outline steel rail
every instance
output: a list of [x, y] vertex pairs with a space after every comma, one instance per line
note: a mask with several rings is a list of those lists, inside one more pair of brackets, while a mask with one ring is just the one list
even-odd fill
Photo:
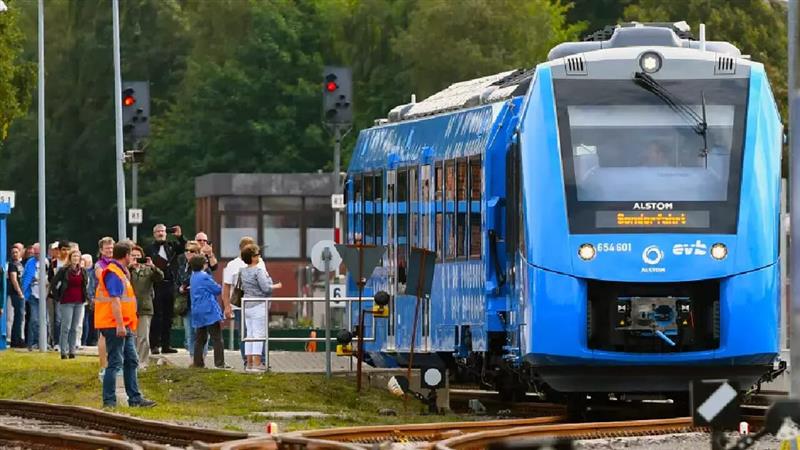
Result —
[[193, 445], [193, 448], [200, 450], [295, 450], [299, 449], [316, 450], [365, 450], [363, 445], [294, 436], [264, 436], [223, 443], [211, 444]]
[[62, 449], [92, 450], [99, 449], [142, 450], [143, 447], [134, 443], [105, 437], [81, 435], [72, 433], [62, 432], [53, 432], [38, 430], [25, 429], [3, 425], [0, 425], [0, 447], [6, 443], [13, 446], [18, 443], [29, 444], [35, 444], [43, 446], [47, 448]]
[[613, 437], [636, 436], [675, 433], [702, 430], [692, 426], [692, 418], [659, 419], [628, 421], [559, 424], [531, 426], [478, 432], [446, 439], [435, 444], [435, 450], [475, 449], [484, 448], [489, 444], [510, 439], [517, 441], [521, 439], [548, 437], [561, 437], [575, 439], [593, 439], [605, 437]]
[[173, 424], [137, 418], [86, 407], [52, 404], [37, 402], [13, 400], [0, 400], [0, 414], [24, 417], [88, 428], [120, 434], [130, 439], [138, 441], [153, 441], [166, 444], [186, 446], [196, 441], [211, 442], [220, 442], [244, 439], [248, 437], [247, 433], [222, 430], [214, 430]]
[[390, 441], [400, 442], [417, 441], [434, 442], [455, 435], [459, 435], [477, 430], [503, 430], [511, 428], [558, 423], [566, 420], [566, 416], [549, 416], [525, 419], [509, 419], [486, 421], [445, 422], [399, 425], [387, 425], [337, 428], [296, 432], [279, 435], [281, 439], [292, 438], [306, 438], [337, 442], [359, 443], [363, 444]]

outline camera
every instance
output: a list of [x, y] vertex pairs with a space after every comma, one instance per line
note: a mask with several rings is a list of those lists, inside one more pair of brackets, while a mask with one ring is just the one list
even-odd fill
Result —
[[174, 226], [167, 228], [166, 231], [168, 234], [174, 234], [176, 230], [176, 228], [177, 227]]
[[146, 256], [141, 258], [137, 258], [137, 263], [142, 264], [146, 264], [147, 260]]

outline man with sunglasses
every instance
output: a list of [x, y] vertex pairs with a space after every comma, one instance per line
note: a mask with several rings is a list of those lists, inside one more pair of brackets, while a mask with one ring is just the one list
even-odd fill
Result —
[[[150, 257], [154, 265], [164, 273], [164, 280], [154, 285], [154, 312], [150, 334], [151, 354], [166, 353], [175, 353], [178, 351], [171, 348], [170, 342], [175, 296], [175, 280], [178, 269], [177, 256], [183, 254], [186, 242], [179, 224], [168, 228], [163, 224], [156, 224], [153, 229], [154, 242], [146, 248], [146, 256]], [[168, 241], [168, 234], [172, 234], [176, 239]]]
[[200, 254], [206, 257], [208, 268], [211, 272], [215, 272], [218, 267], [218, 261], [213, 251], [213, 247], [209, 241], [206, 233], [201, 231], [195, 235], [195, 240], [200, 246]]

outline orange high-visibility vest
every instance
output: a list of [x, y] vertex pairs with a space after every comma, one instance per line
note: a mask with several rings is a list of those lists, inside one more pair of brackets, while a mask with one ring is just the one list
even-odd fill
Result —
[[108, 328], [116, 328], [117, 324], [114, 318], [111, 304], [112, 298], [105, 285], [105, 275], [110, 271], [120, 278], [124, 284], [124, 293], [120, 298], [123, 321], [123, 325], [130, 328], [134, 332], [137, 328], [138, 323], [137, 310], [137, 303], [133, 287], [124, 271], [117, 265], [111, 262], [102, 272], [102, 274], [98, 281], [95, 297], [95, 313], [94, 311], [95, 328], [99, 329]]

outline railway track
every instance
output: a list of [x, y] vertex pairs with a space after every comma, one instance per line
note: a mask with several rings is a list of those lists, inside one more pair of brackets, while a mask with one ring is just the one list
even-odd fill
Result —
[[590, 439], [614, 437], [644, 436], [651, 435], [682, 433], [702, 430], [692, 426], [692, 418], [676, 418], [672, 419], [660, 419], [633, 421], [603, 422], [559, 424], [519, 427], [501, 430], [495, 430], [483, 431], [450, 438], [437, 442], [433, 448], [437, 450], [450, 450], [483, 449], [489, 445], [508, 440], [514, 440], [518, 448], [524, 448], [524, 441], [547, 437], [557, 437], [573, 439]]
[[18, 426], [0, 425], [0, 441], [17, 442], [25, 442], [29, 444], [24, 448], [35, 448], [40, 445], [50, 448], [143, 448], [164, 448], [168, 445], [186, 447], [198, 441], [212, 443], [240, 440], [249, 437], [246, 433], [209, 429], [171, 424], [136, 418], [80, 406], [59, 405], [36, 402], [9, 400], [0, 400], [0, 415], [36, 420], [53, 424], [65, 424], [75, 428], [76, 432], [66, 431], [55, 432], [42, 430], [52, 427], [43, 426], [32, 429]]
[[[695, 431], [708, 431], [702, 428], [693, 427], [691, 418], [687, 417], [605, 422], [565, 423], [565, 416], [549, 416], [529, 419], [496, 420], [476, 422], [462, 422], [385, 426], [352, 427], [288, 433], [268, 438], [257, 438], [208, 446], [203, 448], [218, 450], [253, 450], [260, 449], [279, 450], [318, 449], [341, 450], [362, 450], [380, 444], [387, 449], [445, 450], [483, 449], [509, 438], [514, 440], [515, 448], [525, 448], [524, 442], [543, 438], [596, 439], [600, 438], [644, 436], [683, 433]], [[758, 415], [759, 410], [743, 410], [743, 412], [757, 414], [742, 416], [750, 424], [752, 429], [757, 430], [763, 425], [763, 415]]]
[[[584, 439], [669, 434], [703, 430], [692, 427], [691, 418], [679, 418], [581, 423], [567, 423], [564, 415], [553, 415], [535, 418], [338, 428], [287, 433], [276, 436], [250, 437], [244, 433], [211, 430], [149, 421], [82, 407], [46, 404], [33, 402], [0, 400], [0, 415], [10, 415], [52, 423], [65, 424], [79, 428], [78, 432], [35, 424], [27, 429], [0, 424], [0, 447], [92, 449], [166, 449], [169, 445], [208, 450], [298, 450], [302, 449], [361, 450], [383, 443], [383, 448], [441, 450], [481, 449], [506, 439], [514, 439], [516, 449], [524, 441], [550, 437]], [[745, 407], [742, 413], [753, 429], [759, 429], [763, 422], [763, 409], [759, 407]]]
[[481, 421], [455, 422], [446, 422], [419, 424], [376, 426], [351, 427], [306, 431], [287, 434], [283, 437], [299, 437], [319, 440], [368, 445], [386, 442], [392, 442], [409, 443], [413, 442], [424, 443], [436, 442], [454, 436], [486, 430], [496, 430], [500, 431], [520, 427], [537, 426], [562, 422], [566, 420], [566, 416], [546, 416], [526, 419], [512, 419]]

